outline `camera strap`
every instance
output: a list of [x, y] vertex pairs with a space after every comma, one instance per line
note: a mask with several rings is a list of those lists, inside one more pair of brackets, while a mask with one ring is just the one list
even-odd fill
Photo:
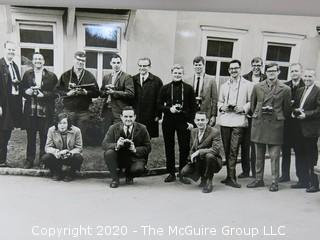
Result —
[[[184, 105], [184, 86], [182, 80], [181, 82], [181, 104], [183, 108]], [[173, 82], [171, 85], [171, 102], [172, 106], [174, 105], [173, 98]]]
[[[241, 77], [238, 82], [237, 90], [236, 101], [235, 105], [237, 106], [238, 99], [240, 87], [240, 85]], [[227, 100], [227, 104], [229, 104], [229, 100], [231, 87], [232, 83], [230, 82], [228, 91]]]

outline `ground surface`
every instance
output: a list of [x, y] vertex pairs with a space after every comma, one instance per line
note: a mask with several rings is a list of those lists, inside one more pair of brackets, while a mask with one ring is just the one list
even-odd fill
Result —
[[[0, 240], [61, 239], [65, 240], [74, 239], [94, 240], [115, 239], [143, 240], [154, 239], [181, 239], [185, 240], [206, 239], [228, 239], [232, 240], [259, 239], [289, 240], [312, 239], [318, 239], [319, 234], [320, 204], [320, 193], [308, 194], [303, 190], [293, 190], [288, 187], [292, 183], [280, 184], [280, 191], [276, 193], [269, 192], [267, 188], [248, 189], [244, 186], [252, 179], [238, 180], [242, 185], [242, 189], [235, 189], [224, 186], [220, 182], [225, 176], [225, 167], [215, 178], [214, 192], [204, 195], [196, 185], [183, 185], [177, 182], [168, 184], [163, 183], [164, 175], [135, 179], [135, 184], [131, 186], [122, 185], [117, 189], [108, 188], [109, 179], [80, 179], [71, 183], [55, 182], [48, 178], [38, 177], [8, 176], [0, 176], [1, 195], [0, 200]], [[180, 229], [180, 234], [176, 235], [175, 227], [182, 228], [189, 226], [196, 229], [216, 228], [216, 235], [209, 234], [200, 236], [185, 236], [189, 228], [185, 231]], [[108, 236], [109, 232], [108, 226], [113, 226], [113, 234], [119, 233], [117, 227], [122, 226], [123, 233], [127, 232], [125, 237]], [[143, 233], [143, 227], [149, 225], [164, 231], [155, 236], [147, 231]], [[270, 185], [270, 164], [267, 160], [266, 169], [266, 183]], [[229, 226], [239, 228], [231, 235]], [[58, 230], [65, 227], [64, 233], [59, 236]], [[257, 233], [254, 237], [243, 235]], [[50, 227], [50, 233], [55, 236], [48, 237]], [[173, 231], [169, 232], [170, 226]]]

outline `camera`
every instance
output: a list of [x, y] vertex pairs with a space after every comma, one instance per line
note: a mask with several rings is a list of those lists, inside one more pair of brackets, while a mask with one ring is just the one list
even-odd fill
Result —
[[293, 115], [296, 117], [300, 116], [302, 114], [302, 110], [298, 108], [295, 108], [293, 111]]
[[71, 153], [70, 152], [66, 152], [66, 153], [61, 155], [61, 159], [66, 159], [71, 156]]
[[124, 139], [123, 143], [124, 141], [124, 148], [129, 149], [131, 145], [132, 141], [128, 139]]
[[236, 105], [233, 105], [229, 104], [228, 107], [228, 111], [230, 112], [234, 112], [235, 110]]
[[262, 114], [271, 115], [272, 115], [273, 111], [273, 107], [271, 106], [263, 106], [262, 109]]
[[32, 92], [33, 90], [32, 94], [34, 95], [38, 95], [39, 93], [40, 88], [37, 86], [31, 86]]
[[177, 111], [182, 111], [182, 105], [180, 104], [176, 104], [175, 107]]

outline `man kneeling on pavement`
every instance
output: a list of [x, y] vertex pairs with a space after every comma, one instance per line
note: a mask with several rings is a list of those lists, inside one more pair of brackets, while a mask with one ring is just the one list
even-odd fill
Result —
[[208, 193], [212, 192], [213, 186], [212, 182], [214, 173], [218, 173], [222, 167], [222, 159], [219, 152], [220, 145], [221, 143], [220, 134], [218, 130], [209, 126], [208, 125], [209, 120], [205, 112], [197, 112], [194, 121], [197, 127], [191, 130], [190, 151], [190, 162], [181, 170], [181, 175], [185, 177], [189, 177], [196, 181], [201, 177], [201, 182], [199, 187], [202, 187], [202, 193]]
[[104, 151], [104, 158], [110, 172], [112, 180], [110, 184], [110, 188], [117, 188], [119, 185], [119, 174], [118, 169], [125, 169], [126, 183], [129, 184], [133, 184], [133, 178], [138, 176], [145, 172], [148, 155], [151, 151], [151, 146], [149, 134], [145, 126], [139, 123], [135, 122], [136, 116], [133, 107], [124, 107], [120, 116], [122, 121], [111, 126], [108, 131], [103, 141], [102, 146]]

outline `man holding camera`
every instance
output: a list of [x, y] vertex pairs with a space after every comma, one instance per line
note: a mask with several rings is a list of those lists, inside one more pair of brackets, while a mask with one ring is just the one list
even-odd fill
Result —
[[290, 187], [292, 188], [306, 188], [306, 192], [311, 193], [319, 191], [319, 183], [317, 175], [314, 172], [314, 168], [317, 164], [318, 156], [318, 149], [317, 145], [320, 122], [320, 89], [315, 84], [315, 69], [306, 69], [303, 74], [303, 79], [305, 87], [298, 89], [294, 101], [294, 109], [291, 115], [296, 121], [294, 123], [295, 138], [293, 139], [296, 156], [296, 173], [298, 178], [298, 182]]
[[85, 69], [86, 60], [86, 56], [85, 52], [81, 51], [77, 51], [74, 55], [74, 64], [72, 68], [61, 75], [58, 88], [63, 98], [64, 112], [66, 112], [70, 115], [74, 125], [80, 128], [82, 133], [83, 139], [83, 144], [87, 146], [90, 141], [90, 135], [88, 123], [88, 119], [90, 118], [89, 107], [92, 102], [92, 98], [95, 98], [99, 96], [99, 88], [95, 78], [92, 73]]
[[33, 68], [24, 73], [21, 86], [23, 96], [26, 100], [24, 106], [24, 122], [27, 133], [27, 147], [25, 168], [32, 168], [35, 159], [36, 149], [36, 140], [37, 132], [39, 132], [40, 148], [39, 154], [40, 152], [39, 160], [45, 152], [45, 146], [48, 128], [53, 124], [55, 97], [56, 99], [56, 87], [58, 80], [55, 74], [44, 68], [45, 61], [43, 55], [38, 52], [34, 52], [32, 60]]
[[250, 100], [253, 84], [241, 77], [241, 62], [237, 60], [230, 61], [228, 70], [231, 78], [221, 86], [218, 105], [219, 112], [218, 117], [218, 123], [221, 127], [221, 131], [222, 141], [225, 153], [227, 168], [227, 178], [221, 182], [229, 186], [236, 188], [240, 188], [241, 186], [236, 180], [236, 166], [238, 151], [243, 135], [244, 128], [248, 126], [247, 114], [250, 108]]
[[269, 190], [273, 192], [278, 191], [279, 165], [280, 151], [283, 140], [284, 119], [290, 114], [291, 104], [291, 91], [289, 87], [281, 82], [278, 78], [280, 71], [277, 63], [271, 63], [266, 66], [266, 71], [267, 79], [264, 81], [255, 85], [253, 89], [251, 101], [252, 118], [251, 141], [255, 143], [256, 151], [256, 179], [247, 185], [248, 188], [264, 187], [264, 182], [263, 180], [266, 148], [268, 145], [268, 149], [271, 160], [271, 165], [272, 183]]
[[110, 184], [110, 188], [117, 188], [119, 185], [119, 179], [118, 168], [125, 168], [126, 184], [133, 184], [133, 178], [141, 175], [146, 171], [146, 167], [148, 155], [151, 151], [151, 146], [149, 134], [145, 126], [139, 123], [135, 122], [136, 116], [133, 107], [124, 107], [120, 116], [122, 122], [116, 123], [110, 127], [103, 141], [102, 146], [104, 151], [104, 158], [110, 172], [112, 180]]
[[217, 87], [215, 79], [206, 74], [205, 73], [205, 61], [204, 57], [200, 56], [196, 56], [193, 60], [194, 74], [192, 78], [186, 80], [186, 82], [193, 84], [193, 88], [194, 88], [197, 107], [197, 111], [201, 111], [206, 112], [209, 119], [209, 125], [214, 126], [216, 121], [217, 111], [217, 106], [218, 98]]
[[122, 70], [122, 58], [118, 54], [114, 54], [111, 58], [110, 64], [113, 71], [103, 77], [102, 85], [100, 90], [101, 92], [101, 97], [105, 98], [102, 111], [102, 115], [105, 120], [105, 131], [107, 131], [110, 125], [121, 121], [121, 113], [122, 109], [126, 106], [133, 106], [134, 102], [135, 93], [133, 80], [131, 76], [123, 71]]

